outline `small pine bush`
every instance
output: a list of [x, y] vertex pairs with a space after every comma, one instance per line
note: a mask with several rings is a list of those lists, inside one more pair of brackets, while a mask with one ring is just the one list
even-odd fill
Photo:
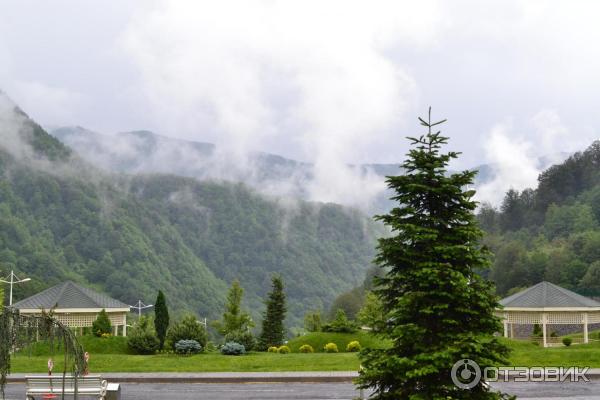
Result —
[[196, 317], [192, 314], [188, 314], [170, 328], [167, 333], [167, 339], [172, 350], [175, 350], [175, 344], [181, 340], [194, 340], [204, 347], [205, 347], [208, 340], [207, 333], [204, 326], [198, 322]]
[[357, 352], [361, 350], [361, 346], [359, 342], [355, 340], [356, 341], [352, 341], [347, 344], [346, 349], [347, 352]]
[[327, 353], [336, 353], [338, 352], [338, 348], [336, 344], [330, 342], [324, 346], [324, 351]]
[[345, 312], [341, 309], [338, 309], [335, 316], [334, 320], [329, 323], [322, 326], [321, 330], [324, 332], [350, 333], [355, 333], [358, 329], [357, 325], [353, 322], [347, 319]]
[[202, 346], [195, 340], [179, 340], [175, 345], [175, 351], [177, 354], [188, 355], [200, 353], [202, 350]]
[[242, 355], [246, 353], [245, 347], [242, 345], [238, 343], [232, 342], [227, 342], [221, 349], [221, 353], [224, 355]]
[[278, 348], [274, 346], [269, 346], [271, 347], [268, 347], [267, 351], [270, 353], [276, 353], [278, 352]]
[[144, 316], [143, 315], [132, 328], [127, 338], [127, 343], [130, 350], [136, 354], [154, 354], [158, 349], [160, 343], [150, 319]]
[[564, 337], [562, 340], [562, 342], [564, 345], [568, 347], [569, 346], [572, 344], [572, 339], [569, 337]]
[[277, 351], [281, 354], [287, 354], [291, 352], [291, 351], [289, 347], [284, 345], [285, 346], [280, 346]]
[[92, 323], [92, 332], [98, 337], [102, 337], [104, 333], [110, 335], [112, 328], [110, 320], [107, 312], [103, 308], [97, 316], [96, 320]]
[[308, 344], [303, 344], [305, 345], [300, 346], [299, 351], [302, 353], [313, 353], [314, 351], [313, 347], [312, 346]]

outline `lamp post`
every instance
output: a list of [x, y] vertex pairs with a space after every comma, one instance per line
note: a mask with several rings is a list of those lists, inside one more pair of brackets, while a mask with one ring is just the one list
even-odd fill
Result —
[[6, 283], [10, 284], [10, 288], [9, 305], [10, 306], [12, 305], [13, 293], [13, 284], [26, 282], [32, 280], [29, 278], [20, 279], [13, 273], [15, 272], [11, 270], [10, 274], [4, 279], [0, 279], [0, 282]]
[[148, 305], [146, 305], [140, 300], [138, 300], [137, 304], [133, 306], [130, 306], [130, 308], [137, 309], [138, 311], [138, 318], [140, 318], [142, 309], [153, 307], [153, 305], [152, 304]]

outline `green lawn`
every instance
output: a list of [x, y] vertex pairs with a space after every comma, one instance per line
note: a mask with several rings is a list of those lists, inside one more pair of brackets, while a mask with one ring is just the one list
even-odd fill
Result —
[[[344, 353], [345, 345], [352, 340], [359, 340], [363, 345], [380, 346], [384, 343], [366, 334], [361, 332], [354, 334], [341, 334], [325, 333], [311, 334], [291, 340], [288, 344], [293, 351], [303, 344], [311, 344], [318, 352], [326, 342], [335, 342], [342, 352], [335, 354], [329, 354], [320, 352], [309, 354], [292, 353], [288, 354], [252, 353], [242, 356], [224, 356], [218, 353], [208, 353], [185, 357], [169, 354], [146, 356], [123, 354], [127, 345], [123, 338], [102, 339], [90, 337], [81, 338], [84, 348], [91, 353], [90, 368], [91, 372], [225, 372], [309, 371], [357, 371], [359, 366], [359, 360], [356, 353]], [[600, 367], [600, 342], [595, 342], [585, 345], [576, 345], [545, 348], [526, 341], [515, 341], [503, 339], [512, 347], [513, 351], [510, 357], [510, 366], [579, 366]], [[23, 351], [12, 358], [12, 372], [45, 372], [48, 355], [48, 346], [40, 342], [31, 349], [31, 358], [28, 350]], [[58, 352], [54, 358], [56, 371], [60, 371], [62, 358]]]
[[600, 342], [593, 342], [589, 344], [583, 344], [571, 345], [570, 347], [562, 346], [545, 348], [527, 341], [507, 341], [513, 350], [510, 357], [510, 365], [517, 366], [572, 366], [600, 368]]
[[[244, 371], [261, 372], [288, 371], [339, 371], [358, 370], [359, 360], [355, 353], [348, 353], [328, 354], [324, 353], [304, 354], [295, 353], [287, 354], [261, 353], [252, 353], [242, 356], [224, 356], [218, 353], [208, 353], [193, 356], [183, 357], [175, 355], [155, 355], [149, 356], [106, 354], [91, 354], [90, 363], [90, 372], [229, 372], [240, 372]], [[30, 357], [22, 355], [12, 358], [12, 372], [46, 372], [47, 356], [34, 356]], [[61, 371], [61, 356], [55, 356], [55, 371]]]

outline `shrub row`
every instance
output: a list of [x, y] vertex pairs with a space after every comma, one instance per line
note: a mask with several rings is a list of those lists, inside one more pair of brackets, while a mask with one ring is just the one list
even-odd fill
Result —
[[[361, 350], [361, 346], [359, 342], [355, 340], [348, 343], [346, 347], [346, 352], [357, 352]], [[327, 353], [335, 353], [339, 352], [338, 347], [335, 343], [331, 342], [324, 345], [323, 351]], [[305, 345], [300, 346], [299, 351], [301, 353], [313, 353], [314, 349], [311, 345], [307, 344], [303, 344]]]
[[273, 346], [269, 347], [267, 351], [273, 353], [287, 354], [291, 352], [291, 350], [288, 346], [282, 345], [284, 346], [277, 347]]

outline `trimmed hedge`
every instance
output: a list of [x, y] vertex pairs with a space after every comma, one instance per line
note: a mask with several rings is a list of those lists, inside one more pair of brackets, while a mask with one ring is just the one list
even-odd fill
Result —
[[299, 348], [299, 352], [302, 353], [313, 353], [314, 351], [314, 350], [312, 346], [308, 344], [304, 344]]
[[200, 353], [202, 350], [202, 346], [195, 340], [179, 340], [175, 345], [175, 352], [178, 354], [188, 355]]
[[347, 346], [346, 347], [346, 351], [349, 352], [358, 352], [361, 350], [361, 346], [359, 342], [355, 340], [350, 342], [349, 342]]
[[283, 354], [287, 354], [291, 352], [290, 348], [289, 347], [284, 345], [285, 346], [280, 346], [278, 349], [278, 353]]
[[221, 349], [221, 353], [224, 355], [242, 355], [246, 353], [246, 351], [245, 347], [241, 344], [233, 342], [227, 342]]
[[337, 345], [334, 343], [329, 343], [324, 346], [324, 351], [327, 353], [336, 353], [339, 351]]

